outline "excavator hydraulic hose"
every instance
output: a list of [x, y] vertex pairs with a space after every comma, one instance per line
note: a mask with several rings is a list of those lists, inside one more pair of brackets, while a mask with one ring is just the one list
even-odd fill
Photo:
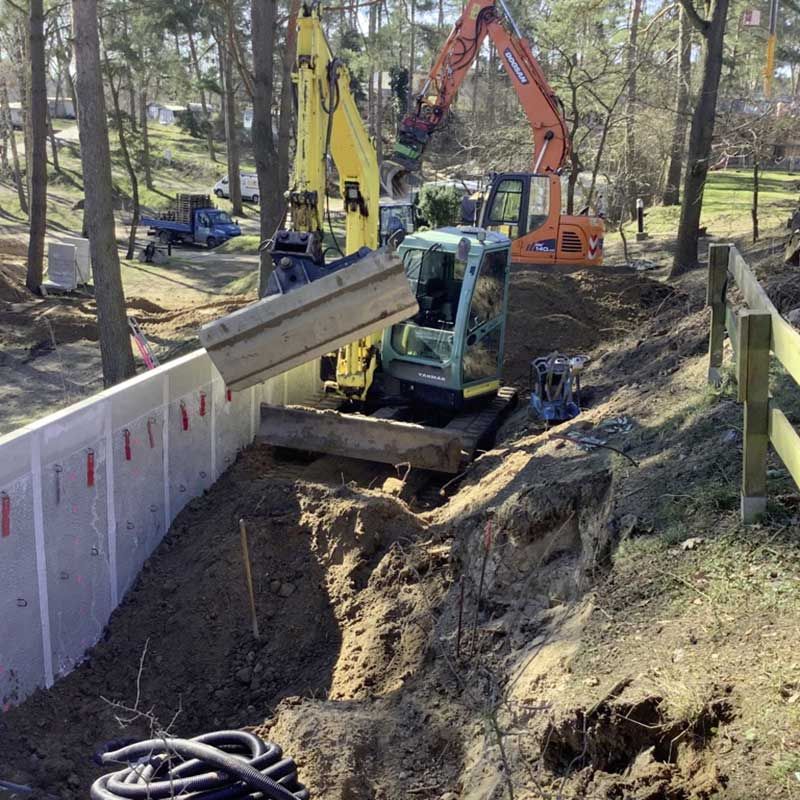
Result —
[[201, 797], [205, 800], [216, 800], [261, 797], [271, 800], [308, 800], [310, 794], [298, 780], [296, 766], [292, 758], [284, 758], [280, 747], [245, 731], [229, 730], [208, 733], [188, 740], [168, 736], [142, 741], [102, 755], [103, 764], [127, 764], [124, 769], [102, 776], [91, 786], [91, 800], [158, 800], [177, 797]]

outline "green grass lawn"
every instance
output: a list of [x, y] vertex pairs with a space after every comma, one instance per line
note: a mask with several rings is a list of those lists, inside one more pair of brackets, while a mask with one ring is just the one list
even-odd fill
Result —
[[[149, 130], [152, 172], [154, 186], [152, 190], [145, 188], [141, 166], [137, 165], [140, 200], [143, 209], [157, 210], [168, 207], [177, 192], [207, 192], [211, 196], [214, 183], [227, 172], [225, 144], [217, 142], [217, 162], [212, 161], [209, 156], [205, 139], [195, 139], [173, 126], [165, 126], [151, 123]], [[48, 224], [51, 229], [79, 232], [82, 224], [82, 210], [76, 207], [83, 198], [82, 170], [78, 142], [64, 142], [59, 149], [60, 172], [56, 172], [52, 163], [52, 154], [48, 141]], [[109, 128], [112, 164], [112, 177], [115, 193], [115, 210], [124, 217], [130, 214], [131, 185], [114, 128]], [[27, 217], [21, 211], [16, 191], [12, 182], [8, 179], [0, 181], [0, 232], [4, 225], [27, 224]], [[228, 211], [232, 209], [228, 200], [215, 200], [216, 205]], [[251, 170], [253, 165], [246, 161], [242, 166], [242, 170]], [[17, 132], [17, 139], [21, 146], [24, 138], [21, 132]], [[64, 128], [70, 121], [60, 121]]]
[[229, 240], [217, 248], [217, 252], [232, 254], [247, 254], [254, 255], [258, 254], [261, 237], [257, 235], [250, 235], [244, 234]]
[[[753, 178], [751, 170], [726, 170], [709, 173], [704, 195], [701, 224], [707, 226], [710, 233], [715, 236], [749, 236], [752, 232], [751, 212], [753, 197]], [[800, 184], [800, 175], [792, 175], [782, 172], [765, 172], [760, 175], [759, 200], [759, 225], [762, 232], [783, 226], [797, 204]], [[667, 236], [676, 234], [680, 215], [680, 206], [668, 207], [656, 206], [648, 210], [646, 218], [646, 229], [650, 234]], [[625, 228], [626, 233], [634, 231], [636, 225], [632, 223]]]

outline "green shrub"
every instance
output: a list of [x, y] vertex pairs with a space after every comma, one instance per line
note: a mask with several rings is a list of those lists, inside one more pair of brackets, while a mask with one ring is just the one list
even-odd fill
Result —
[[186, 133], [193, 138], [205, 138], [211, 123], [203, 116], [189, 109], [175, 112], [176, 122], [180, 130]]
[[454, 186], [445, 186], [427, 185], [422, 187], [419, 194], [419, 209], [423, 217], [427, 220], [431, 227], [439, 227], [456, 224], [460, 218], [462, 192]]

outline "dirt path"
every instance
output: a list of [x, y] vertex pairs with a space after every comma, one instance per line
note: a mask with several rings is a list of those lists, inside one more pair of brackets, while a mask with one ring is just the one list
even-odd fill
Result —
[[[102, 374], [94, 302], [89, 294], [66, 297], [32, 298], [24, 288], [25, 244], [21, 237], [4, 236], [0, 241], [0, 435], [44, 415], [85, 398], [102, 389]], [[176, 248], [173, 262], [162, 266], [123, 261], [122, 273], [129, 314], [136, 316], [149, 340], [162, 360], [184, 353], [198, 346], [196, 332], [200, 325], [247, 302], [253, 298], [220, 295], [220, 289], [233, 280], [252, 272], [253, 256], [219, 255], [201, 248]]]

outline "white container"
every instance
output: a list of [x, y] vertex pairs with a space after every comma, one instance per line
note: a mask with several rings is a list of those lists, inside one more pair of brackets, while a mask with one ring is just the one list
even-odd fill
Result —
[[67, 291], [73, 291], [77, 286], [77, 271], [76, 248], [73, 244], [64, 244], [51, 242], [48, 246], [48, 278], [51, 283], [58, 288]]

